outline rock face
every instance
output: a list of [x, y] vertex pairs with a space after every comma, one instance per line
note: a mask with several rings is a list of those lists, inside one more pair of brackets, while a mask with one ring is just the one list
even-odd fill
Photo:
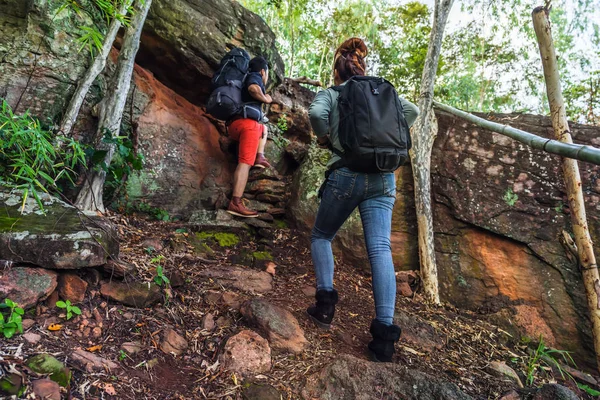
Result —
[[75, 208], [58, 199], [46, 194], [40, 195], [47, 215], [43, 215], [34, 199], [29, 196], [21, 214], [21, 195], [17, 192], [13, 193], [0, 189], [0, 204], [4, 212], [0, 219], [0, 259], [18, 263], [27, 263], [50, 269], [75, 269], [103, 265], [109, 257], [118, 255], [118, 244], [116, 232], [109, 222], [94, 217], [84, 216]]
[[22, 267], [11, 267], [0, 270], [0, 298], [3, 300], [8, 298], [18, 304], [21, 308], [26, 309], [34, 306], [37, 302], [46, 298], [54, 291], [57, 285], [57, 276], [56, 272], [40, 268]]
[[208, 278], [212, 278], [222, 285], [229, 288], [234, 288], [249, 293], [266, 293], [272, 291], [272, 276], [266, 272], [246, 269], [246, 268], [230, 266], [206, 269], [202, 271], [198, 271], [198, 275]]
[[428, 399], [451, 400], [465, 400], [472, 398], [461, 392], [457, 386], [451, 383], [440, 381], [429, 375], [398, 364], [392, 364], [374, 363], [359, 359], [349, 355], [343, 355], [324, 368], [321, 372], [309, 377], [302, 393], [303, 398], [307, 400], [318, 399], [354, 400], [397, 399], [415, 400]]

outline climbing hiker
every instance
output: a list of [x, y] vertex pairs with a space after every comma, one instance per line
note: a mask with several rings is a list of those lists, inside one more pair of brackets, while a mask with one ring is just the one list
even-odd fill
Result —
[[265, 86], [268, 80], [268, 62], [261, 56], [253, 58], [249, 63], [248, 72], [245, 78], [242, 90], [242, 100], [244, 104], [241, 111], [227, 122], [229, 137], [239, 143], [238, 164], [234, 173], [232, 198], [226, 211], [231, 214], [242, 217], [258, 217], [258, 212], [247, 208], [242, 202], [242, 198], [251, 168], [267, 168], [271, 167], [264, 155], [264, 151], [267, 140], [268, 129], [264, 123], [264, 115], [262, 111], [262, 104], [271, 104], [272, 98], [266, 91]]
[[372, 361], [391, 362], [395, 344], [400, 338], [401, 328], [393, 323], [396, 289], [395, 271], [392, 259], [390, 238], [392, 214], [396, 193], [394, 171], [407, 159], [410, 146], [409, 128], [417, 118], [419, 111], [415, 105], [399, 97], [391, 84], [382, 78], [366, 77], [366, 67], [365, 58], [369, 50], [360, 38], [349, 38], [336, 51], [334, 61], [334, 86], [317, 94], [309, 110], [310, 121], [319, 145], [330, 149], [333, 153], [326, 175], [326, 179], [319, 192], [320, 204], [311, 236], [311, 250], [317, 283], [316, 304], [306, 310], [318, 327], [328, 329], [334, 316], [335, 306], [338, 301], [338, 293], [334, 288], [334, 262], [331, 243], [338, 230], [357, 206], [359, 208], [372, 275], [372, 285], [375, 304], [375, 317], [370, 326], [372, 341], [367, 345]]

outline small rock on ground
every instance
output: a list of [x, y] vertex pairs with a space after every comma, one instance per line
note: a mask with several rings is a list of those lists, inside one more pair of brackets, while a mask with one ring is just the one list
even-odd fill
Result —
[[276, 306], [261, 298], [255, 298], [244, 303], [241, 308], [241, 313], [249, 322], [257, 327], [264, 332], [273, 348], [291, 352], [297, 354], [305, 350], [308, 344], [303, 331], [300, 327], [296, 318], [288, 311], [278, 306]]
[[165, 333], [162, 341], [160, 347], [162, 351], [168, 354], [173, 354], [177, 356], [183, 354], [188, 347], [188, 342], [183, 336], [179, 335], [176, 331], [172, 329], [168, 329]]
[[401, 339], [412, 345], [414, 345], [425, 351], [430, 352], [436, 350], [440, 350], [445, 346], [446, 338], [444, 334], [436, 329], [430, 324], [418, 316], [407, 313], [401, 310], [397, 310], [395, 317], [395, 322], [401, 327], [402, 331]]
[[32, 332], [28, 332], [28, 333], [23, 334], [23, 338], [30, 344], [37, 344], [41, 339], [41, 335]]
[[39, 354], [27, 360], [26, 365], [35, 372], [41, 374], [48, 375], [51, 380], [58, 383], [60, 386], [67, 387], [69, 384], [72, 375], [70, 369], [65, 367], [65, 365], [54, 357], [48, 354]]
[[277, 389], [272, 386], [267, 384], [252, 383], [243, 389], [243, 396], [244, 400], [281, 400], [281, 395]]
[[126, 342], [121, 345], [121, 349], [126, 352], [130, 354], [135, 354], [141, 351], [142, 350], [142, 346], [140, 342]]
[[267, 372], [271, 369], [271, 350], [267, 340], [251, 330], [244, 330], [228, 339], [223, 352], [220, 358], [224, 367], [245, 377], [253, 376]]
[[498, 377], [502, 379], [506, 379], [510, 380], [514, 382], [522, 389], [523, 385], [519, 377], [515, 371], [504, 362], [500, 361], [493, 361], [487, 366], [486, 371], [492, 375]]
[[61, 273], [58, 278], [58, 291], [61, 298], [65, 300], [69, 300], [72, 304], [78, 303], [84, 300], [88, 285], [88, 283], [82, 279], [77, 275], [72, 273]]
[[100, 290], [101, 294], [113, 300], [129, 306], [143, 308], [151, 305], [161, 300], [162, 294], [159, 286], [158, 286], [153, 283], [124, 283], [113, 281], [108, 282], [103, 282]]
[[539, 388], [533, 397], [533, 400], [579, 400], [579, 397], [573, 392], [569, 389], [561, 385], [557, 384], [546, 384]]
[[32, 382], [33, 391], [37, 399], [52, 400], [61, 400], [60, 387], [57, 383], [49, 379], [39, 379]]
[[98, 356], [90, 352], [86, 351], [82, 349], [78, 349], [73, 352], [71, 356], [72, 362], [88, 372], [102, 371], [106, 369], [118, 369], [119, 365], [111, 361]]
[[209, 313], [203, 316], [201, 324], [202, 328], [202, 329], [210, 332], [213, 331], [216, 326], [213, 314]]
[[213, 267], [197, 272], [200, 276], [213, 279], [223, 286], [236, 289], [250, 293], [266, 293], [272, 291], [272, 276], [266, 272], [250, 270], [245, 268], [232, 266], [226, 266], [224, 267]]
[[0, 271], [0, 299], [9, 298], [16, 303], [23, 309], [27, 309], [35, 305], [40, 301], [46, 299], [55, 289], [57, 285], [57, 273], [53, 271], [42, 268], [26, 267], [11, 267]]

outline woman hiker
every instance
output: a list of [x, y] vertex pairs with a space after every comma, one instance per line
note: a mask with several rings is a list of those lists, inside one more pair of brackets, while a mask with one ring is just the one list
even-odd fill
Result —
[[[336, 233], [357, 206], [360, 211], [367, 251], [372, 271], [372, 283], [376, 316], [370, 327], [372, 339], [368, 346], [372, 361], [391, 362], [395, 343], [399, 340], [401, 329], [393, 323], [396, 289], [396, 282], [390, 242], [392, 213], [396, 193], [394, 172], [360, 173], [346, 167], [338, 168], [334, 167], [325, 182], [315, 223], [311, 235], [311, 250], [317, 283], [316, 304], [308, 308], [307, 312], [319, 327], [329, 329], [338, 299], [338, 294], [333, 285], [334, 265], [331, 243]], [[310, 121], [320, 146], [332, 148], [334, 153], [328, 167], [340, 160], [339, 153], [343, 152], [338, 135], [339, 120], [338, 99], [340, 88], [333, 87], [318, 93], [309, 109]], [[367, 47], [361, 39], [352, 38], [345, 41], [336, 51], [334, 61], [334, 81], [336, 86], [344, 85], [352, 76], [366, 76], [366, 65]], [[413, 124], [419, 113], [418, 107], [400, 97], [401, 113], [409, 126]]]

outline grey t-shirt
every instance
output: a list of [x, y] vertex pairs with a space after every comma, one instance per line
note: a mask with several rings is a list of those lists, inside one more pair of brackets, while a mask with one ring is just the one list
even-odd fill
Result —
[[[339, 141], [338, 133], [339, 119], [339, 114], [337, 102], [340, 93], [330, 88], [318, 93], [309, 108], [309, 116], [312, 128], [318, 138], [323, 137], [328, 135], [333, 147], [341, 152], [343, 151]], [[417, 106], [401, 97], [399, 97], [403, 110], [403, 114], [407, 122], [409, 127], [412, 126], [419, 114], [419, 110]], [[341, 158], [334, 153], [327, 166], [329, 167]]]

